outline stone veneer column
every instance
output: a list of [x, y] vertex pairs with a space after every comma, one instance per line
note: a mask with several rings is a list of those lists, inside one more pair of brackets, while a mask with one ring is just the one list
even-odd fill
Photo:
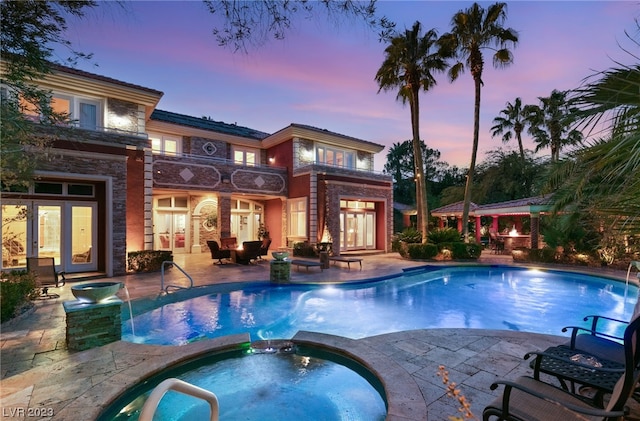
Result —
[[154, 246], [153, 225], [153, 159], [152, 150], [147, 147], [144, 151], [144, 229], [144, 250], [153, 250]]
[[114, 296], [98, 303], [88, 303], [77, 300], [63, 302], [63, 306], [66, 314], [66, 342], [69, 350], [75, 350], [79, 351], [102, 346], [121, 339], [121, 310], [122, 300]]
[[231, 193], [219, 193], [218, 210], [219, 219], [220, 227], [220, 238], [226, 238], [231, 236], [230, 226], [231, 224]]
[[[289, 233], [288, 216], [288, 212], [287, 199], [283, 197], [281, 199], [281, 217], [282, 215], [281, 223], [282, 225], [280, 241], [281, 246], [280, 249], [286, 250], [288, 247], [288, 242], [287, 237]], [[270, 234], [273, 236], [273, 233]]]
[[308, 239], [311, 245], [317, 243], [318, 223], [317, 217], [318, 207], [318, 189], [317, 174], [314, 170], [310, 174], [309, 199], [309, 209], [308, 213], [309, 223], [309, 232]]

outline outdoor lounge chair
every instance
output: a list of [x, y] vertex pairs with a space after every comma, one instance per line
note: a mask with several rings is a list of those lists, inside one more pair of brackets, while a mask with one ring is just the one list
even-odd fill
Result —
[[59, 287], [65, 285], [65, 272], [56, 272], [54, 258], [50, 257], [27, 257], [27, 267], [28, 271], [34, 274], [36, 278], [36, 286], [41, 289], [40, 298], [59, 298], [58, 294], [49, 293], [49, 288], [54, 287]]
[[[227, 250], [221, 250], [217, 242], [213, 240], [208, 240], [207, 244], [211, 252], [211, 259], [218, 259], [218, 264], [223, 264], [222, 259], [231, 259], [231, 250], [225, 249]], [[214, 264], [216, 264], [215, 260]]]
[[490, 231], [490, 247], [494, 252], [494, 254], [502, 254], [505, 250], [505, 242], [503, 238], [498, 237], [497, 233], [492, 231], [491, 233]]
[[268, 251], [272, 241], [270, 238], [266, 238], [262, 240], [262, 242], [258, 258], [262, 260], [262, 256], [266, 256], [268, 255]]
[[[582, 364], [569, 360], [565, 361], [547, 353], [537, 353], [534, 373], [534, 377], [523, 376], [513, 381], [499, 381], [492, 384], [490, 389], [495, 390], [501, 383], [505, 387], [503, 394], [486, 407], [483, 412], [483, 420], [487, 421], [493, 416], [503, 420], [543, 420], [547, 421], [594, 420], [622, 420], [627, 413], [626, 402], [633, 394], [640, 379], [640, 317], [636, 317], [629, 324], [624, 333], [624, 345], [625, 363], [613, 387], [608, 390], [611, 394], [608, 403], [604, 409], [600, 405], [602, 401], [589, 401], [585, 398], [539, 380], [539, 359], [557, 359], [568, 367], [573, 366], [573, 372], [577, 378], [582, 375], [594, 378], [601, 374], [605, 376], [611, 374], [615, 375], [615, 370], [599, 369], [591, 364]], [[599, 360], [605, 366], [606, 360]]]
[[236, 251], [236, 263], [243, 264], [250, 264], [251, 260], [255, 260], [259, 258], [262, 244], [262, 241], [246, 241], [242, 243], [242, 248], [237, 250]]
[[628, 324], [629, 322], [598, 315], [589, 315], [584, 318], [584, 321], [591, 319], [591, 327], [587, 328], [578, 326], [567, 326], [562, 329], [563, 333], [571, 329], [571, 336], [570, 341], [564, 345], [574, 350], [584, 351], [597, 357], [623, 364], [625, 361], [624, 346], [622, 343], [623, 338], [611, 335], [604, 332], [599, 325], [601, 321], [610, 323]]

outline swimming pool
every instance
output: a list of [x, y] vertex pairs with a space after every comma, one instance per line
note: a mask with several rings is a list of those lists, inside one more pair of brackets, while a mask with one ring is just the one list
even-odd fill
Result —
[[[205, 338], [248, 332], [252, 339], [290, 338], [299, 330], [327, 333], [355, 339], [402, 330], [444, 328], [467, 328], [513, 330], [559, 335], [563, 326], [583, 324], [582, 319], [587, 314], [600, 314], [623, 320], [629, 320], [637, 299], [638, 287], [614, 280], [571, 272], [534, 270], [505, 266], [462, 266], [458, 267], [434, 267], [407, 271], [400, 276], [351, 284], [331, 285], [274, 285], [264, 282], [244, 283], [213, 287], [209, 293], [169, 303], [138, 315], [123, 324], [123, 340], [141, 343], [179, 345]], [[623, 333], [619, 330], [610, 333]]]

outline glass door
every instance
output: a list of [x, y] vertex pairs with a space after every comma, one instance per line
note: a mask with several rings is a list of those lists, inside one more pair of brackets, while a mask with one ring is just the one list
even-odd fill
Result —
[[10, 204], [3, 204], [1, 208], [2, 220], [2, 269], [11, 269], [25, 267], [26, 263], [28, 241], [27, 228], [28, 230], [27, 220], [28, 210], [26, 205]]
[[364, 241], [364, 245], [366, 249], [375, 249], [375, 212], [366, 212], [364, 216], [364, 226], [365, 230]]
[[173, 213], [173, 234], [172, 241], [173, 245], [172, 249], [174, 252], [183, 253], [185, 252], [186, 242], [186, 227], [187, 215], [184, 213]]
[[95, 270], [97, 266], [95, 255], [95, 246], [96, 236], [93, 228], [97, 226], [97, 210], [96, 205], [70, 204], [70, 226], [71, 228], [70, 249], [71, 260], [69, 265], [73, 267], [72, 271], [91, 270]]
[[177, 253], [184, 253], [186, 249], [187, 237], [186, 239], [187, 214], [184, 212], [157, 212], [155, 223], [157, 235], [157, 247], [161, 250], [170, 250]]
[[26, 257], [53, 257], [57, 268], [69, 272], [79, 272], [97, 269], [96, 249], [97, 243], [97, 203], [71, 203], [57, 204], [44, 201], [33, 201], [11, 204], [3, 204], [1, 210], [3, 223], [2, 234], [2, 269], [26, 268]]
[[34, 219], [32, 239], [32, 256], [37, 257], [53, 257], [57, 267], [62, 264], [61, 256], [62, 220], [62, 206], [58, 205], [44, 205], [35, 203], [34, 208]]
[[340, 222], [342, 239], [341, 250], [370, 249], [375, 248], [375, 212], [353, 212], [345, 211], [341, 213]]

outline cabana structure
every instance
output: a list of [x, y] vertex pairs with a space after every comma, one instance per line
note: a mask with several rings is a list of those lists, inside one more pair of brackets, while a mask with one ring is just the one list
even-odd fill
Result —
[[[552, 206], [552, 199], [550, 195], [539, 196], [483, 205], [470, 204], [469, 219], [475, 218], [476, 242], [481, 243], [481, 217], [491, 217], [490, 229], [505, 238], [506, 249], [510, 249], [520, 246], [528, 246], [533, 249], [539, 248], [540, 242], [539, 227], [540, 215], [549, 213]], [[463, 232], [462, 220], [463, 202], [457, 202], [432, 210], [431, 216], [440, 218], [439, 227], [446, 226], [449, 218], [456, 218], [458, 231]], [[510, 229], [499, 231], [499, 217], [513, 217], [513, 225]], [[523, 217], [528, 217], [530, 220], [528, 233], [523, 233]]]

